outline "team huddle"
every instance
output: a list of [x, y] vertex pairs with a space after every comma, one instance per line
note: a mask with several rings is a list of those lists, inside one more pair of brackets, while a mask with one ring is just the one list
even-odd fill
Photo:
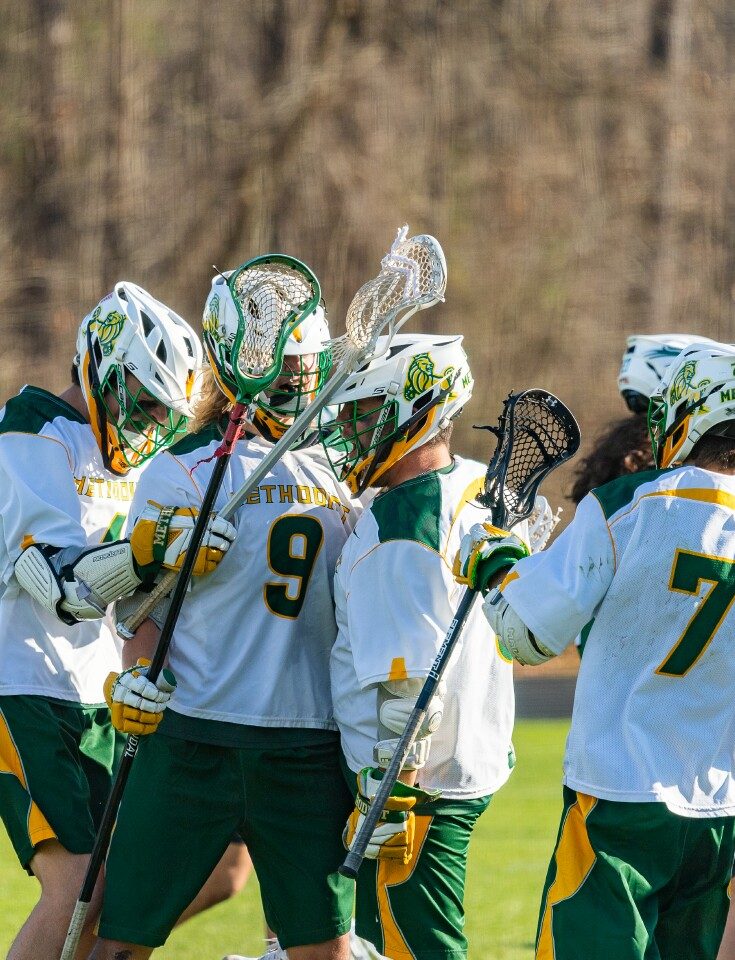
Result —
[[[97, 960], [145, 960], [200, 903], [233, 849], [248, 853], [259, 882], [271, 960], [342, 960], [383, 956], [396, 960], [459, 960], [467, 956], [463, 904], [468, 851], [474, 827], [513, 770], [513, 663], [541, 665], [576, 640], [583, 652], [564, 764], [562, 819], [541, 899], [536, 946], [538, 960], [715, 960], [725, 925], [735, 850], [735, 714], [728, 700], [735, 672], [728, 652], [735, 585], [735, 347], [694, 336], [630, 337], [618, 383], [631, 413], [617, 428], [619, 458], [590, 454], [575, 483], [576, 515], [548, 547], [556, 518], [541, 496], [530, 518], [508, 531], [492, 526], [479, 502], [487, 466], [452, 452], [452, 424], [472, 396], [473, 378], [460, 335], [386, 335], [229, 518], [225, 506], [330, 381], [335, 349], [323, 303], [313, 303], [284, 334], [275, 377], [249, 403], [194, 560], [192, 583], [176, 620], [166, 667], [153, 682], [147, 671], [170, 609], [164, 597], [125, 642], [116, 628], [168, 572], [181, 570], [240, 390], [240, 347], [245, 333], [261, 336], [265, 313], [286, 296], [276, 277], [241, 298], [235, 272], [216, 276], [205, 307], [203, 344], [183, 318], [135, 284], [120, 281], [81, 323], [70, 386], [59, 396], [28, 385], [0, 411], [0, 773], [0, 813], [21, 865], [39, 880], [42, 895], [10, 948], [9, 960], [60, 958], [75, 902], [127, 734], [141, 738], [75, 957]], [[371, 839], [355, 885], [337, 871], [365, 818], [466, 587], [482, 591]]]

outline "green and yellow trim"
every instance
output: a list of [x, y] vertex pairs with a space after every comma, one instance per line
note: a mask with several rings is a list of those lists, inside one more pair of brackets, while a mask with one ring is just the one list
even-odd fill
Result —
[[416, 868], [433, 819], [432, 816], [416, 815], [415, 820], [415, 828], [413, 854], [409, 863], [405, 864], [397, 860], [378, 860], [378, 867], [376, 873], [376, 890], [379, 920], [383, 937], [383, 954], [396, 960], [420, 960], [411, 950], [397, 922], [390, 905], [389, 888], [406, 882]]
[[592, 870], [596, 860], [596, 855], [589, 840], [586, 821], [597, 804], [597, 798], [577, 792], [575, 802], [568, 808], [555, 852], [556, 876], [546, 892], [536, 951], [536, 960], [555, 960], [556, 955], [553, 937], [553, 908], [579, 891]]
[[12, 775], [18, 780], [28, 796], [29, 805], [27, 823], [27, 830], [30, 844], [34, 847], [44, 840], [55, 839], [57, 835], [33, 800], [30, 793], [21, 757], [13, 738], [4, 714], [0, 709], [0, 775]]

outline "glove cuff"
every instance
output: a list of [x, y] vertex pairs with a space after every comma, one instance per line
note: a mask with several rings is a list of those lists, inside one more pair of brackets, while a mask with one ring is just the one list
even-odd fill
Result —
[[493, 551], [491, 555], [484, 560], [480, 560], [468, 578], [470, 582], [474, 583], [476, 589], [484, 593], [489, 589], [490, 582], [497, 573], [512, 566], [521, 559], [530, 555], [524, 544], [511, 544], [504, 545]]

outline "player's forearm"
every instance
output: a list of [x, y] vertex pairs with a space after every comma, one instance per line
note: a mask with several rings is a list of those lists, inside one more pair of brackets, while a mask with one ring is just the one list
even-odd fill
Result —
[[152, 660], [159, 637], [160, 631], [156, 624], [148, 618], [137, 629], [133, 638], [125, 642], [122, 654], [123, 669], [126, 669], [136, 664], [140, 658]]

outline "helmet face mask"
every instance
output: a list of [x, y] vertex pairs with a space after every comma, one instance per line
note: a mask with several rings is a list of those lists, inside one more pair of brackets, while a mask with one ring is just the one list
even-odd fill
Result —
[[333, 472], [338, 479], [347, 483], [354, 494], [362, 493], [368, 486], [374, 486], [402, 458], [435, 437], [460, 411], [471, 395], [473, 382], [460, 337], [407, 334], [399, 334], [388, 344], [387, 340], [378, 343], [378, 356], [350, 378], [333, 401], [340, 407], [338, 416], [324, 410], [320, 419], [321, 440]]
[[80, 385], [88, 408], [91, 425], [107, 468], [120, 475], [141, 464], [181, 436], [192, 413], [191, 403], [202, 357], [200, 344], [194, 332], [184, 320], [137, 285], [123, 281], [82, 321], [77, 342]]
[[293, 335], [286, 344], [282, 372], [272, 385], [256, 398], [252, 420], [262, 435], [272, 442], [276, 442], [310, 403], [317, 397], [327, 380], [332, 366], [332, 353], [328, 346], [328, 330], [323, 342], [324, 349], [314, 353], [292, 353], [290, 349]]
[[735, 425], [735, 346], [704, 341], [687, 346], [668, 368], [661, 382], [659, 391], [651, 397], [648, 416], [649, 431], [656, 465], [663, 468], [684, 463], [697, 442], [706, 434], [730, 436]]
[[[353, 493], [362, 492], [369, 484], [384, 461], [399, 430], [397, 423], [397, 402], [383, 397], [350, 401], [342, 405], [338, 416], [331, 426], [335, 427], [323, 441], [329, 462], [335, 476], [349, 484]], [[331, 425], [324, 423], [322, 430], [329, 431]]]
[[187, 418], [164, 406], [142, 384], [131, 389], [129, 382], [131, 375], [123, 368], [111, 368], [100, 388], [99, 398], [119, 459], [128, 469], [139, 465], [180, 438], [186, 432]]

